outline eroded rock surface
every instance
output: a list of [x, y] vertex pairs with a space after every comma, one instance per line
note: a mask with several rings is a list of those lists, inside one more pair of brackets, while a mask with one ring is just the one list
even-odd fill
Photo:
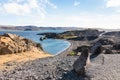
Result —
[[40, 44], [38, 43], [36, 43], [28, 39], [22, 37], [15, 34], [5, 33], [7, 34], [1, 35], [0, 36], [0, 54], [6, 54], [19, 53], [29, 51], [33, 48], [31, 47], [37, 47], [38, 49], [42, 49]]
[[86, 67], [90, 64], [90, 56], [89, 51], [90, 50], [87, 49], [83, 50], [83, 51], [78, 59], [74, 62], [73, 67], [73, 68], [78, 75], [85, 75], [85, 71]]

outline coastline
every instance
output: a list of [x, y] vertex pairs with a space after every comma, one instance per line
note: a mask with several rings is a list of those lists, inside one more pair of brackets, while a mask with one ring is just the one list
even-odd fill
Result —
[[69, 41], [63, 39], [59, 39], [61, 40], [68, 43], [68, 46], [55, 54], [55, 56], [61, 54], [62, 53], [71, 47], [72, 43]]
[[62, 52], [58, 54], [54, 55], [57, 56], [59, 56], [64, 57], [68, 55], [66, 54], [68, 54], [75, 49], [78, 49], [76, 48], [82, 45], [88, 45], [90, 44], [86, 41], [80, 41], [68, 40], [64, 39], [62, 40], [68, 41], [71, 45], [66, 49]]
[[64, 40], [70, 43], [69, 47], [68, 47], [62, 51], [58, 54], [55, 55], [57, 56], [66, 56], [72, 49], [73, 51], [73, 42], [69, 40]]

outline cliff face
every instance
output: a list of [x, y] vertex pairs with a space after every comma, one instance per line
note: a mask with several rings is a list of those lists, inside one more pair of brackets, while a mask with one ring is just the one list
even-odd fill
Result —
[[35, 47], [39, 50], [42, 50], [42, 48], [40, 44], [38, 43], [36, 43], [30, 40], [14, 34], [6, 33], [8, 34], [0, 35], [0, 56], [2, 54], [6, 54], [19, 53], [28, 51], [32, 50], [33, 47]]

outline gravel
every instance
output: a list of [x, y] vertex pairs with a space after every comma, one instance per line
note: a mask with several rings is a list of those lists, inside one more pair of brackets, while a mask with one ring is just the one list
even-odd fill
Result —
[[72, 71], [73, 67], [72, 66], [74, 62], [78, 57], [79, 56], [69, 56], [65, 58], [62, 58], [57, 56], [55, 57], [51, 57], [42, 59], [38, 59], [34, 61], [24, 63], [24, 64], [20, 66], [15, 68], [16, 69], [9, 71], [11, 72], [6, 71], [2, 71], [0, 74], [0, 78], [4, 80], [8, 80], [6, 79], [11, 80], [83, 80], [83, 77], [77, 77], [77, 76], [73, 70]]
[[91, 66], [87, 69], [86, 74], [86, 76], [77, 76], [73, 69], [73, 65], [74, 61], [78, 58], [78, 56], [74, 56], [60, 57], [59, 56], [51, 57], [40, 59], [35, 60], [33, 61], [27, 62], [17, 67], [13, 70], [9, 71], [3, 70], [4, 71], [0, 71], [0, 80], [120, 80], [120, 58], [119, 60], [120, 54], [111, 54], [103, 55], [105, 54], [100, 54], [95, 58], [91, 60]]

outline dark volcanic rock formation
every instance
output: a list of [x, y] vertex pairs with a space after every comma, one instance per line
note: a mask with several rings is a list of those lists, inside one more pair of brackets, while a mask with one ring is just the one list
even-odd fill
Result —
[[81, 76], [85, 76], [86, 65], [87, 67], [90, 63], [90, 57], [89, 50], [87, 48], [83, 50], [79, 58], [74, 62], [73, 67], [73, 68], [77, 74], [77, 75]]
[[110, 37], [109, 38], [107, 37], [103, 38], [102, 38], [97, 41], [97, 43], [101, 43], [103, 45], [113, 45], [115, 42], [114, 38]]
[[91, 51], [92, 55], [99, 55], [102, 51], [102, 47], [101, 43], [97, 43], [94, 45], [93, 46], [91, 49]]
[[60, 36], [56, 33], [42, 33], [37, 35], [45, 35], [46, 38], [54, 38], [52, 39], [60, 38]]
[[103, 35], [107, 36], [113, 36], [120, 37], [120, 31], [110, 31], [112, 32], [108, 32]]
[[37, 35], [44, 35], [48, 38], [61, 39], [75, 40], [93, 40], [97, 38], [98, 38], [99, 34], [103, 33], [101, 32], [103, 31], [99, 31], [95, 29], [88, 29], [84, 30], [78, 30], [68, 31], [61, 33], [41, 33]]
[[98, 38], [98, 36], [97, 36], [91, 35], [93, 36], [82, 36], [73, 38], [69, 38], [68, 40], [72, 40], [81, 41], [85, 41], [85, 40], [89, 41], [94, 40]]

